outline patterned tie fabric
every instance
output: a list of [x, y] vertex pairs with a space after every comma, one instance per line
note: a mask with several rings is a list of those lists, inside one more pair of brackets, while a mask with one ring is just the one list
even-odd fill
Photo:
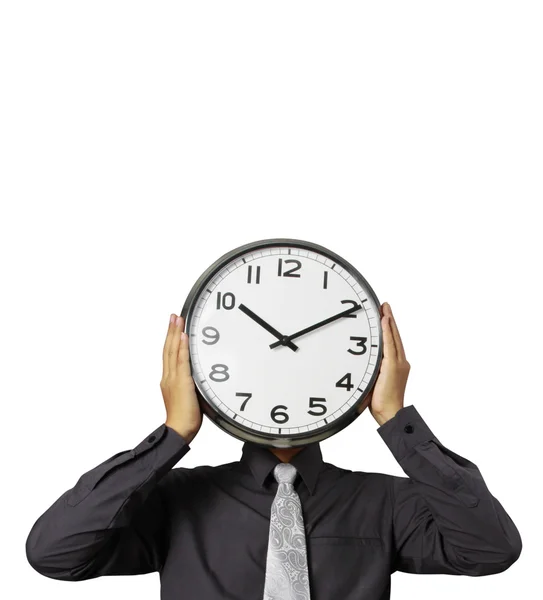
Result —
[[305, 533], [302, 511], [299, 497], [293, 486], [297, 471], [293, 464], [280, 462], [276, 465], [273, 473], [278, 485], [277, 492], [271, 507], [269, 538], [265, 579], [265, 586], [263, 600], [310, 600], [307, 555]]

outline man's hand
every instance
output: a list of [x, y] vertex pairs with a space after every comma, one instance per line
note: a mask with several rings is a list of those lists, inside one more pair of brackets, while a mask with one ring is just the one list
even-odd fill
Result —
[[184, 330], [184, 319], [172, 313], [163, 352], [163, 372], [160, 385], [167, 413], [165, 424], [173, 429], [183, 437], [189, 444], [200, 429], [202, 421], [202, 415], [196, 394], [194, 381], [191, 374], [189, 359], [188, 337]]
[[399, 332], [389, 304], [385, 302], [382, 306], [382, 317], [381, 322], [384, 342], [383, 357], [378, 378], [364, 405], [369, 405], [370, 412], [380, 426], [393, 417], [403, 407], [405, 390], [410, 369], [410, 365], [406, 358]]

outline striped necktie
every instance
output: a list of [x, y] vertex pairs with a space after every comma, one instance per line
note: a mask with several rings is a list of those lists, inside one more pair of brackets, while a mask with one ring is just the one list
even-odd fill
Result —
[[263, 600], [310, 600], [306, 542], [301, 503], [298, 495], [293, 486], [297, 471], [293, 464], [281, 462], [275, 466], [273, 473], [278, 485], [277, 492], [272, 504], [271, 510], [264, 593]]

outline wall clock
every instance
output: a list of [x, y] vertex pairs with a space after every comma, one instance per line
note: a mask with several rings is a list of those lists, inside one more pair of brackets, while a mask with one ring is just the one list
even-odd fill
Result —
[[238, 247], [222, 256], [203, 273], [193, 286], [181, 311], [189, 337], [190, 367], [202, 411], [220, 428], [239, 439], [266, 446], [295, 447], [322, 440], [338, 432], [356, 419], [366, 407], [368, 395], [377, 378], [382, 358], [382, 335], [379, 300], [365, 278], [344, 258], [320, 245], [297, 239], [276, 238], [257, 241]]

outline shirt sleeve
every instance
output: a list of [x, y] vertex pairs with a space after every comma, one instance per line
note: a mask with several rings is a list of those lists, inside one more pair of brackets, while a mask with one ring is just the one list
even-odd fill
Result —
[[159, 570], [163, 563], [166, 519], [165, 501], [167, 489], [179, 478], [180, 469], [171, 469], [190, 449], [186, 440], [174, 430], [162, 424], [133, 449], [120, 452], [81, 476], [74, 487], [64, 493], [39, 517], [30, 530], [25, 546], [28, 563], [39, 573], [50, 578], [69, 581], [90, 579], [105, 575], [143, 574]]
[[514, 563], [521, 553], [522, 543], [519, 531], [498, 500], [490, 493], [477, 466], [442, 445], [413, 406], [405, 406], [391, 419], [378, 428], [379, 433], [406, 474], [408, 478], [392, 476], [389, 481], [392, 501], [395, 552], [394, 571], [423, 574], [446, 574], [480, 576], [502, 572]]

